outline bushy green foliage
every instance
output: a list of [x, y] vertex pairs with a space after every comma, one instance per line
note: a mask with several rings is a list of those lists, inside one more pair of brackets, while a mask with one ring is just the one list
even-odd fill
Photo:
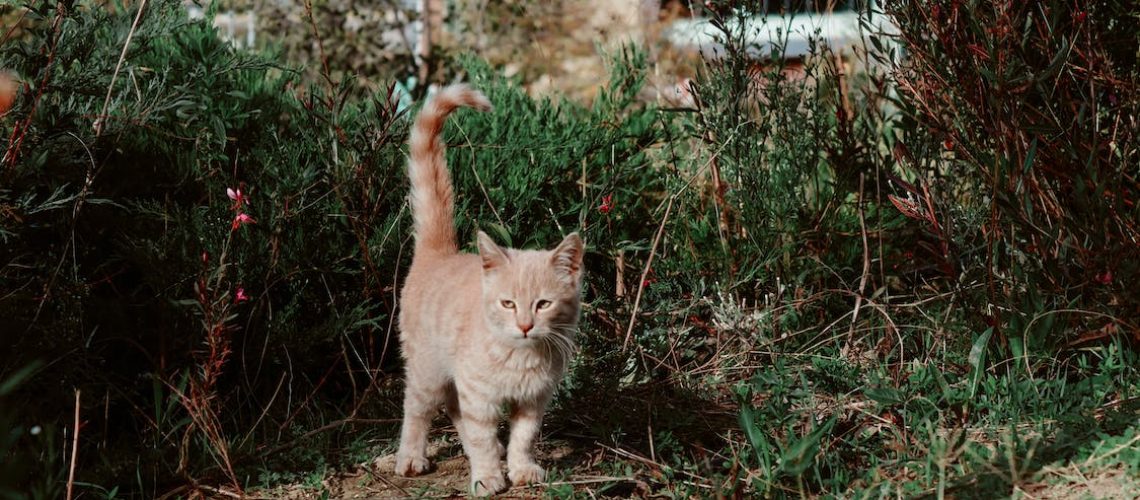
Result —
[[[485, 88], [496, 107], [495, 112], [471, 116], [457, 142], [454, 176], [463, 194], [457, 199], [462, 241], [474, 242], [474, 220], [489, 233], [516, 247], [535, 247], [559, 241], [563, 234], [580, 229], [589, 246], [605, 252], [633, 238], [645, 239], [650, 233], [642, 222], [665, 192], [665, 177], [656, 175], [646, 151], [660, 140], [661, 133], [657, 115], [634, 101], [644, 79], [644, 55], [630, 50], [616, 56], [612, 80], [592, 108], [586, 109], [569, 102], [535, 101], [480, 62], [472, 59], [465, 62], [474, 83]], [[616, 208], [606, 214], [597, 209], [607, 196]]]
[[[409, 115], [385, 95], [355, 96], [348, 82], [300, 86], [293, 70], [220, 41], [207, 22], [191, 22], [175, 1], [150, 8], [133, 35], [124, 67], [114, 70], [133, 17], [89, 6], [45, 2], [29, 15], [22, 38], [6, 45], [0, 66], [16, 69], [26, 83], [15, 110], [0, 121], [4, 135], [23, 139], [10, 149], [0, 202], [5, 208], [3, 290], [4, 367], [31, 360], [52, 363], [51, 376], [35, 376], [16, 397], [24, 415], [65, 425], [69, 398], [34, 398], [62, 387], [82, 388], [88, 412], [100, 396], [102, 438], [115, 441], [121, 452], [144, 457], [145, 478], [228, 474], [231, 460], [255, 458], [285, 430], [329, 418], [309, 401], [280, 397], [281, 383], [300, 395], [320, 391], [322, 401], [342, 401], [341, 415], [355, 415], [374, 390], [375, 378], [398, 374], [392, 319], [401, 268], [409, 261], [403, 144]], [[548, 245], [570, 231], [582, 229], [592, 248], [609, 248], [617, 241], [646, 239], [651, 231], [638, 223], [647, 209], [641, 193], [662, 190], [660, 177], [648, 175], [644, 149], [660, 135], [655, 115], [635, 103], [642, 55], [630, 51], [618, 58], [617, 78], [592, 109], [565, 102], [535, 102], [476, 59], [465, 62], [470, 80], [489, 94], [497, 107], [490, 115], [461, 112], [447, 132], [458, 190], [460, 239], [468, 242], [477, 224], [514, 246]], [[90, 462], [81, 477], [129, 481], [135, 472]], [[595, 210], [602, 197], [617, 190], [624, 206], [608, 218]], [[387, 395], [363, 410], [383, 419], [399, 416]], [[247, 204], [227, 199], [227, 189], [240, 190]], [[112, 95], [103, 118], [103, 97], [109, 87]]]

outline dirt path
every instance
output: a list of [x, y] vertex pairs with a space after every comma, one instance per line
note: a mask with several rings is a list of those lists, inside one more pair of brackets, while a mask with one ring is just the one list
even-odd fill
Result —
[[[369, 463], [360, 464], [351, 470], [331, 472], [325, 476], [320, 485], [291, 484], [263, 490], [249, 492], [253, 497], [292, 500], [303, 500], [327, 498], [345, 499], [448, 498], [463, 498], [468, 490], [468, 462], [454, 436], [446, 436], [433, 442], [428, 450], [433, 462], [433, 471], [413, 479], [394, 475], [395, 455], [391, 454], [381, 456]], [[566, 491], [609, 485], [621, 497], [646, 493], [649, 486], [635, 478], [581, 472], [581, 468], [595, 462], [603, 451], [576, 448], [566, 441], [554, 441], [540, 445], [536, 454], [540, 463], [547, 467], [552, 479], [547, 484], [512, 488], [495, 498], [540, 498], [550, 489]]]

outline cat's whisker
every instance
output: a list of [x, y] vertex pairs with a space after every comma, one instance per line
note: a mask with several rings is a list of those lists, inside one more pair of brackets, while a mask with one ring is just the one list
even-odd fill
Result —
[[563, 355], [562, 349], [557, 336], [552, 334], [543, 337], [543, 345], [547, 351], [547, 355], [552, 357], [553, 353], [552, 350], [557, 350], [559, 355]]
[[561, 357], [565, 360], [571, 359], [578, 350], [577, 344], [562, 332], [555, 330], [551, 330], [551, 334], [545, 337], [547, 340], [547, 345], [551, 346], [558, 350]]
[[550, 328], [551, 336], [556, 336], [560, 337], [568, 343], [576, 347], [576, 341], [574, 340], [576, 332], [576, 325], [566, 324], [564, 325], [555, 325]]
[[545, 356], [550, 359], [554, 354], [553, 350], [557, 348], [549, 342], [543, 342], [542, 345], [545, 351]]

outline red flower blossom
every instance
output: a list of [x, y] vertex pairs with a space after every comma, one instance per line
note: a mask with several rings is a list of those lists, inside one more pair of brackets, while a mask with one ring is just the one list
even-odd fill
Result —
[[249, 297], [247, 296], [243, 287], [239, 287], [235, 290], [234, 297], [234, 303], [241, 303], [249, 300]]
[[1096, 275], [1095, 280], [1099, 283], [1103, 285], [1107, 285], [1111, 284], [1113, 280], [1113, 276], [1111, 270], [1107, 270], [1102, 273]]
[[645, 279], [642, 280], [641, 287], [643, 288], [647, 288], [658, 281], [655, 275], [655, 271], [651, 268], [649, 268], [645, 275]]
[[252, 217], [247, 214], [243, 213], [239, 213], [234, 219], [232, 223], [231, 230], [236, 230], [243, 225], [257, 223]]
[[608, 214], [614, 207], [612, 200], [612, 194], [606, 194], [602, 199], [602, 203], [596, 209], [603, 214]]
[[231, 188], [227, 188], [226, 193], [227, 193], [227, 197], [234, 201], [234, 210], [240, 209], [244, 205], [248, 205], [249, 203], [248, 198], [242, 191], [240, 187], [236, 189]]

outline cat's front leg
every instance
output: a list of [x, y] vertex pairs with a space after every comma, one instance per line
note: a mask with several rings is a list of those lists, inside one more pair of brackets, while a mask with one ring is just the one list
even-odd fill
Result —
[[506, 488], [507, 484], [501, 469], [501, 445], [498, 440], [497, 429], [500, 416], [497, 404], [481, 397], [481, 392], [475, 388], [457, 384], [459, 408], [459, 423], [456, 427], [471, 465], [471, 487], [475, 496], [492, 495]]
[[517, 402], [511, 416], [510, 439], [507, 452], [508, 462], [508, 476], [514, 485], [538, 483], [545, 481], [545, 470], [535, 462], [533, 454], [534, 443], [540, 432], [542, 419], [546, 406], [550, 399], [550, 395], [545, 395], [538, 400]]
[[402, 476], [416, 476], [428, 471], [431, 465], [426, 455], [427, 441], [432, 418], [438, 411], [438, 406], [442, 401], [444, 394], [439, 385], [426, 383], [409, 371], [405, 392], [404, 409], [400, 443], [396, 458], [395, 472]]

